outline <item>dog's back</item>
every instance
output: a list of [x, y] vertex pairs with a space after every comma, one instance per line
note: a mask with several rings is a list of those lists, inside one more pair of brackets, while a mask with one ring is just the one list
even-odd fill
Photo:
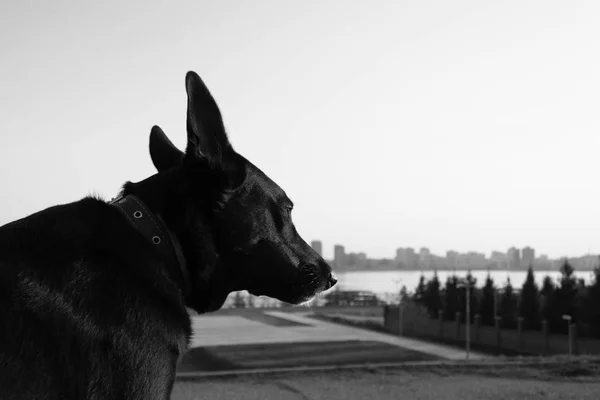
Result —
[[176, 296], [169, 279], [165, 279], [163, 266], [149, 255], [148, 243], [132, 232], [130, 227], [115, 208], [97, 199], [87, 198], [77, 202], [50, 208], [0, 228], [0, 319], [4, 325], [0, 331], [0, 397], [4, 399], [97, 399], [113, 398], [112, 393], [127, 394], [127, 398], [166, 398], [171, 388], [163, 387], [174, 378], [161, 375], [172, 374], [179, 355], [183, 353], [190, 327], [184, 306]]

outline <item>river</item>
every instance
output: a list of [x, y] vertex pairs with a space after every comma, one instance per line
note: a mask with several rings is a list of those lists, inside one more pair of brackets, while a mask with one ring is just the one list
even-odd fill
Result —
[[[356, 271], [336, 272], [338, 283], [334, 290], [350, 290], [369, 291], [377, 294], [380, 299], [389, 302], [396, 302], [401, 288], [404, 284], [409, 292], [413, 292], [418, 285], [421, 274], [427, 279], [433, 278], [434, 271], [413, 271], [399, 270], [397, 271]], [[490, 274], [496, 286], [502, 288], [509, 277], [514, 289], [520, 289], [526, 278], [527, 271], [514, 271], [492, 270]], [[550, 275], [557, 284], [561, 274], [558, 270], [541, 270], [533, 272], [537, 283], [540, 288], [546, 275]], [[254, 307], [260, 307], [277, 306], [278, 300], [263, 296], [254, 299]], [[484, 284], [488, 274], [488, 270], [475, 270], [470, 272], [476, 279], [476, 286], [481, 288]], [[578, 278], [583, 278], [588, 285], [593, 281], [593, 273], [589, 271], [577, 271], [573, 274]], [[452, 275], [454, 271], [437, 271], [443, 289], [447, 278]], [[236, 293], [232, 293], [225, 302], [225, 307], [231, 307]], [[468, 270], [456, 270], [456, 275], [460, 278], [466, 277]], [[318, 296], [312, 304], [317, 305], [323, 304], [325, 300], [322, 296]], [[246, 298], [249, 293], [245, 291], [239, 294]]]

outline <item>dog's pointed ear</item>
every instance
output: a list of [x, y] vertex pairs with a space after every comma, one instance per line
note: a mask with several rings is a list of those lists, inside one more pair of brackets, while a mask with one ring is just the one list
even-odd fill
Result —
[[165, 134], [160, 127], [154, 125], [151, 130], [149, 143], [150, 155], [153, 163], [157, 170], [160, 172], [182, 164], [184, 153], [175, 147], [174, 145]]
[[186, 89], [188, 98], [187, 119], [187, 144], [184, 164], [193, 163], [200, 159], [207, 160], [210, 166], [220, 169], [227, 169], [232, 166], [235, 153], [226, 134], [220, 111], [214, 99], [200, 77], [195, 72], [191, 71], [186, 74]]

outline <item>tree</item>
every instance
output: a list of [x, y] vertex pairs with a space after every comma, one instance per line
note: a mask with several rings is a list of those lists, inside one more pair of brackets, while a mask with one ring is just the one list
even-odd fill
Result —
[[509, 277], [503, 289], [503, 293], [500, 302], [498, 310], [498, 314], [502, 319], [502, 323], [503, 327], [510, 328], [516, 328], [516, 320], [515, 316], [516, 312], [516, 298], [514, 294], [512, 285]]
[[445, 285], [444, 296], [444, 319], [449, 320], [454, 320], [456, 312], [460, 311], [458, 301], [458, 279], [455, 274], [450, 277], [448, 277]]
[[250, 294], [248, 294], [247, 299], [247, 307], [250, 308], [255, 308], [256, 306], [256, 297]]
[[495, 296], [496, 290], [494, 282], [489, 273], [488, 274], [484, 286], [482, 290], [482, 298], [480, 310], [481, 320], [482, 325], [494, 325], [495, 309]]
[[555, 291], [556, 287], [551, 277], [547, 275], [546, 275], [543, 280], [542, 287], [540, 290], [540, 294], [542, 297], [547, 296], [551, 294]]
[[419, 283], [415, 291], [413, 298], [415, 303], [420, 304], [418, 305], [426, 306], [426, 298], [425, 300], [426, 293], [425, 277], [422, 273], [420, 277]]
[[542, 319], [547, 321], [550, 331], [556, 324], [557, 317], [558, 313], [557, 307], [555, 305], [558, 299], [557, 294], [557, 289], [555, 284], [550, 276], [545, 276], [540, 292], [541, 308], [541, 315]]
[[587, 299], [589, 296], [589, 287], [583, 278], [580, 278], [576, 280], [575, 290], [576, 292], [574, 303], [575, 314], [577, 318], [575, 322], [578, 326], [578, 332], [584, 336], [589, 334], [590, 318], [591, 310], [587, 308]]
[[576, 323], [578, 318], [577, 312], [578, 294], [579, 290], [577, 281], [574, 275], [574, 269], [566, 258], [560, 268], [561, 276], [559, 280], [558, 287], [554, 285], [549, 277], [546, 277], [541, 292], [543, 301], [542, 310], [542, 317], [548, 321], [548, 327], [550, 332], [563, 333], [567, 334], [567, 324], [562, 318], [565, 314], [571, 316], [573, 323]]
[[436, 270], [432, 279], [427, 282], [425, 290], [426, 307], [431, 318], [437, 318], [442, 307], [442, 301], [441, 297], [440, 290], [441, 285]]
[[526, 280], [523, 284], [519, 301], [519, 316], [524, 319], [524, 329], [539, 329], [540, 325], [539, 289], [536, 283], [532, 266], [530, 265], [528, 269]]
[[556, 292], [557, 298], [556, 306], [557, 312], [553, 321], [554, 328], [558, 331], [568, 333], [566, 323], [562, 319], [562, 315], [570, 315], [574, 324], [577, 320], [576, 304], [577, 292], [577, 282], [574, 276], [574, 269], [566, 258], [560, 268], [561, 276], [559, 283], [559, 287]]
[[600, 264], [594, 270], [594, 278], [591, 284], [588, 288], [586, 299], [586, 309], [588, 313], [588, 321], [591, 335], [600, 338]]
[[234, 297], [233, 306], [236, 308], [246, 308], [246, 304], [245, 300], [240, 291], [237, 291]]
[[400, 293], [400, 300], [401, 302], [405, 302], [409, 301], [411, 296], [410, 295], [408, 292], [407, 288], [404, 284], [401, 288]]

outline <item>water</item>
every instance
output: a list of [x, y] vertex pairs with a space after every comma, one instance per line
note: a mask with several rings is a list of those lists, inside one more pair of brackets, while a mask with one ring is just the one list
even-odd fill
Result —
[[[421, 274], [425, 276], [426, 280], [430, 279], [435, 275], [433, 271], [351, 271], [346, 272], [336, 272], [339, 290], [361, 290], [370, 291], [380, 295], [399, 293], [402, 286], [406, 286], [408, 291], [412, 292], [418, 285]], [[503, 287], [509, 276], [514, 288], [520, 288], [526, 279], [527, 271], [510, 271], [496, 270], [489, 273], [497, 287]], [[535, 279], [540, 288], [547, 274], [557, 282], [561, 275], [558, 270], [551, 271], [534, 271]], [[476, 286], [481, 288], [484, 284], [488, 274], [488, 270], [471, 271], [472, 276], [477, 279]], [[587, 284], [592, 282], [593, 273], [589, 271], [575, 271], [574, 275], [578, 278], [583, 278]], [[438, 277], [443, 287], [448, 276], [454, 275], [453, 271], [438, 271]], [[468, 270], [457, 270], [455, 273], [457, 277], [462, 278], [467, 276]]]
[[[402, 285], [406, 286], [408, 292], [413, 292], [418, 285], [421, 274], [425, 276], [426, 280], [430, 279], [435, 275], [433, 271], [349, 271], [347, 272], [335, 272], [338, 279], [336, 290], [350, 290], [369, 291], [377, 294], [379, 298], [387, 303], [394, 303], [398, 301], [398, 296]], [[497, 287], [503, 287], [509, 276], [514, 289], [520, 289], [526, 278], [527, 271], [512, 271], [495, 270], [489, 272]], [[540, 288], [546, 275], [550, 276], [557, 283], [561, 275], [558, 270], [541, 270], [534, 272], [535, 280]], [[277, 300], [264, 296], [254, 297], [254, 307], [278, 307], [282, 304]], [[476, 270], [470, 272], [476, 280], [476, 287], [483, 287], [488, 274], [488, 270]], [[593, 282], [593, 273], [589, 271], [576, 271], [574, 272], [575, 278], [583, 278], [587, 284]], [[438, 277], [443, 288], [448, 276], [452, 275], [454, 271], [438, 271]], [[232, 293], [227, 298], [224, 307], [232, 307], [235, 293]], [[326, 301], [322, 296], [318, 296], [313, 303], [314, 306], [322, 305]], [[467, 276], [468, 270], [457, 270], [455, 273], [458, 278], [463, 278]], [[244, 291], [240, 293], [244, 298], [248, 298], [248, 293]]]

